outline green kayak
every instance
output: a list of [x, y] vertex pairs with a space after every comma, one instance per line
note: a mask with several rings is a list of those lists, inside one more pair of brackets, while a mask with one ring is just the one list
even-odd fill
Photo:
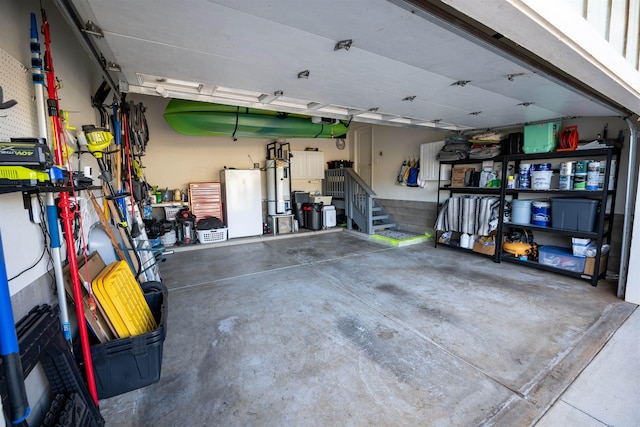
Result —
[[218, 104], [184, 100], [172, 99], [168, 104], [165, 110], [164, 117], [168, 124], [176, 131], [182, 134], [194, 136], [234, 136], [240, 138], [342, 138], [346, 136], [348, 129], [348, 122], [342, 120], [337, 124], [329, 124], [313, 123], [310, 116]]

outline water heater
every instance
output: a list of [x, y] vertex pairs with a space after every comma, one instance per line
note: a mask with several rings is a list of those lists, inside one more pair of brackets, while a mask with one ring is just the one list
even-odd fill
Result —
[[268, 159], [266, 162], [267, 184], [267, 203], [268, 215], [291, 214], [290, 175], [289, 161], [284, 159]]

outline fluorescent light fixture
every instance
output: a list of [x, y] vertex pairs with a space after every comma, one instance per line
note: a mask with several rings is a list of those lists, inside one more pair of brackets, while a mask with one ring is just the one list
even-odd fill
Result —
[[312, 102], [308, 104], [307, 103], [306, 109], [308, 110], [315, 111], [328, 105], [329, 104], [317, 102]]
[[141, 73], [137, 73], [137, 79], [142, 86], [155, 88], [160, 85], [167, 90], [192, 93], [201, 93], [205, 85], [201, 83], [176, 79], [160, 76], [150, 75]]
[[417, 126], [429, 127], [434, 128], [438, 127], [439, 122], [428, 121], [424, 121], [426, 122], [415, 122], [414, 124]]
[[281, 97], [270, 104], [274, 105], [294, 108], [302, 110], [306, 110], [310, 102], [307, 100], [302, 100], [294, 98], [288, 97]]
[[214, 90], [212, 94], [214, 97], [218, 97], [230, 100], [231, 101], [235, 100], [245, 102], [253, 102], [257, 103], [260, 102], [260, 98], [263, 94], [259, 92], [245, 90], [225, 87], [217, 86]]
[[269, 104], [276, 100], [277, 99], [283, 96], [283, 91], [277, 91], [270, 95], [264, 94], [260, 96], [259, 97], [259, 102], [263, 104]]
[[347, 116], [349, 115], [348, 113], [349, 109], [345, 107], [336, 106], [332, 105], [328, 105], [316, 110], [325, 113], [334, 114]]
[[382, 114], [374, 112], [365, 112], [355, 115], [360, 118], [375, 120], [382, 120], [383, 116]]
[[397, 117], [393, 118], [387, 120], [390, 122], [405, 124], [412, 124], [412, 119], [403, 117]]

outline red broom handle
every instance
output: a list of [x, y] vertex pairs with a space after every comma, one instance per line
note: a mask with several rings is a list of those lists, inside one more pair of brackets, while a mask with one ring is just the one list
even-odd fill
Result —
[[[86, 379], [89, 391], [94, 400], [96, 407], [98, 406], [98, 399], [87, 329], [84, 314], [82, 291], [82, 284], [79, 277], [77, 259], [75, 251], [75, 243], [73, 237], [73, 229], [71, 207], [69, 193], [64, 191], [59, 194], [59, 204], [65, 237], [77, 315], [81, 347], [85, 366]], [[51, 56], [50, 41], [50, 31], [44, 8], [42, 10], [42, 17], [45, 42], [45, 67], [47, 78], [48, 99], [47, 103], [49, 115], [52, 120], [52, 132], [55, 142], [55, 159], [58, 166], [64, 166], [63, 143], [64, 139], [61, 122], [54, 69]]]

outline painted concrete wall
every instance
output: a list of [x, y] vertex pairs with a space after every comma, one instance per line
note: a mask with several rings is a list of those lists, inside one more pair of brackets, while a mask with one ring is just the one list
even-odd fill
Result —
[[[56, 74], [61, 80], [63, 87], [59, 89], [60, 107], [69, 111], [71, 125], [78, 126], [85, 124], [96, 123], [96, 116], [90, 102], [90, 96], [97, 88], [101, 80], [97, 70], [89, 61], [85, 53], [54, 6], [45, 5], [51, 29], [52, 47], [52, 55]], [[10, 194], [0, 195], [0, 229], [2, 233], [8, 276], [12, 277], [30, 266], [38, 259], [43, 249], [43, 239], [38, 225], [30, 223], [28, 213], [23, 207], [22, 194]], [[24, 1], [0, 0], [0, 26], [2, 33], [0, 40], [0, 48], [24, 65], [30, 70], [31, 56], [29, 45], [30, 13], [35, 11], [39, 25], [41, 23], [40, 10], [40, 3], [34, 0]], [[47, 255], [35, 267], [9, 283], [12, 296], [47, 272], [50, 267]], [[83, 156], [83, 163], [95, 165], [94, 161], [88, 156]], [[5, 87], [5, 98], [10, 93], [10, 89]], [[40, 39], [44, 52], [44, 41], [42, 35]], [[14, 135], [18, 137], [32, 136], [36, 135]], [[34, 306], [39, 301], [33, 301]]]
[[[40, 226], [30, 222], [28, 211], [24, 209], [21, 193], [0, 195], [0, 222], [7, 273], [10, 278], [25, 270], [24, 274], [10, 281], [14, 318], [18, 319], [24, 316], [30, 309], [39, 304], [52, 302], [56, 299], [52, 286], [53, 280], [47, 273], [52, 266], [46, 253], [41, 261], [37, 261], [45, 248]], [[70, 123], [75, 126], [96, 123], [96, 116], [90, 104], [90, 96], [98, 86], [101, 80], [97, 69], [91, 63], [55, 7], [49, 2], [45, 2], [48, 20], [51, 26], [52, 54], [56, 75], [61, 79], [63, 87], [59, 89], [60, 106], [69, 112]], [[11, 0], [0, 0], [0, 48], [26, 67], [25, 78], [30, 80], [31, 53], [29, 47], [30, 12], [36, 13], [38, 23], [42, 22], [40, 14], [41, 3], [34, 0], [15, 1]], [[47, 385], [42, 369], [38, 367], [25, 381], [32, 414], [28, 421], [42, 416], [48, 405]], [[83, 155], [83, 163], [95, 166], [95, 160]], [[10, 99], [11, 88], [3, 85], [5, 99]], [[0, 427], [5, 425], [4, 417], [0, 417]], [[10, 136], [20, 137], [37, 136], [26, 134]], [[41, 41], [44, 51], [44, 41], [41, 35]], [[66, 248], [61, 251], [65, 257]]]
[[397, 184], [397, 176], [404, 159], [420, 159], [420, 145], [424, 143], [444, 141], [446, 134], [441, 131], [426, 130], [410, 128], [403, 128], [387, 126], [375, 126], [373, 133], [373, 188], [379, 198], [418, 201], [436, 201], [437, 180], [428, 182], [425, 188], [415, 187], [408, 187]]

